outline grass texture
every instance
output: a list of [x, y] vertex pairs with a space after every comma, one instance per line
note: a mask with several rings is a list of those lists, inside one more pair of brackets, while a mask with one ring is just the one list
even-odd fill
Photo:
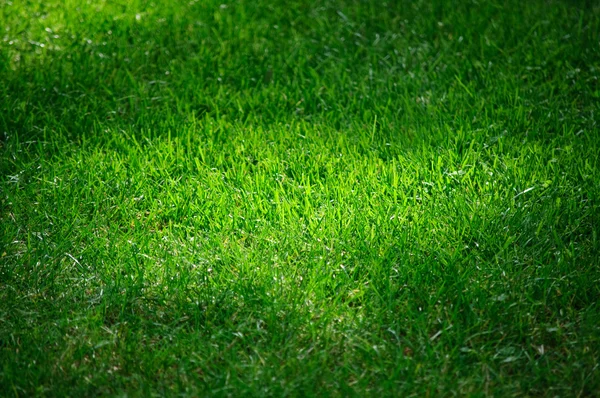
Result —
[[600, 129], [600, 6], [595, 2], [557, 0], [425, 1], [287, 1], [0, 0], [0, 396], [588, 396], [600, 390]]

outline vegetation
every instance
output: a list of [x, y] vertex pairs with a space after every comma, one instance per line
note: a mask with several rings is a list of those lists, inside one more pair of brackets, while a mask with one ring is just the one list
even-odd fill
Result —
[[169, 1], [0, 0], [0, 396], [154, 395], [277, 396], [403, 396], [478, 395], [586, 396], [600, 392], [600, 130], [600, 6], [594, 2], [550, 0], [387, 1]]

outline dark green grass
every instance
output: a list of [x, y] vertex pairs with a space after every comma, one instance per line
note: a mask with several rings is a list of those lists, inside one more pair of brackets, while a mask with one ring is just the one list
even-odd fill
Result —
[[600, 388], [600, 130], [600, 7], [589, 1], [394, 2], [204, 1], [0, 1], [0, 396], [40, 395], [395, 396], [485, 395], [574, 396], [597, 395]]

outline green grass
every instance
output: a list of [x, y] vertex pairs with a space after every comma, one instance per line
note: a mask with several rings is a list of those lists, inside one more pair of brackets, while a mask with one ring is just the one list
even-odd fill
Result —
[[600, 43], [600, 8], [595, 2], [573, 1], [255, 1], [155, 1], [0, 0], [0, 396], [168, 395], [265, 396], [590, 396], [600, 392]]

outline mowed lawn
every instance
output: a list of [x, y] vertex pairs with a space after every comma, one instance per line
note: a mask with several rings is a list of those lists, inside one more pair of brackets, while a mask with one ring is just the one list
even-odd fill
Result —
[[236, 396], [595, 396], [600, 392], [600, 3], [580, 0], [404, 1], [89, 0], [0, 0], [0, 396]]

